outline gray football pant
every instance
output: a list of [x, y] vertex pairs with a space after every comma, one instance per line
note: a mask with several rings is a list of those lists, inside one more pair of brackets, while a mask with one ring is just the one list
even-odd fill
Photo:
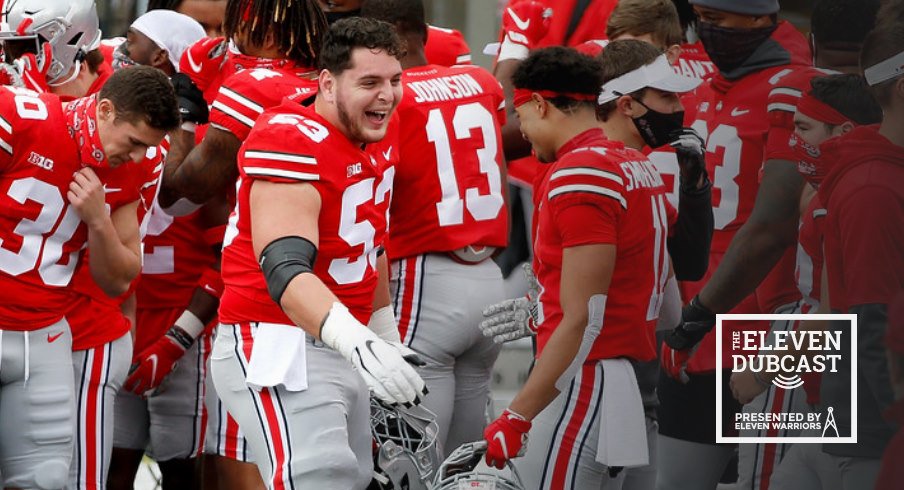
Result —
[[245, 379], [256, 326], [219, 324], [211, 356], [211, 371], [217, 391], [223, 403], [241, 427], [254, 454], [263, 480], [269, 489], [363, 489], [370, 483], [373, 471], [369, 392], [362, 378], [339, 353], [308, 337], [306, 342], [307, 390], [290, 392], [282, 385], [257, 391], [248, 387]]
[[120, 338], [95, 348], [73, 352], [72, 357], [75, 381], [76, 399], [76, 436], [67, 490], [98, 489], [105, 489], [113, 445], [115, 399], [126, 378], [132, 357], [132, 336], [128, 332]]
[[492, 260], [470, 265], [458, 263], [444, 254], [426, 254], [392, 262], [390, 288], [402, 342], [420, 354], [427, 366], [416, 368], [430, 390], [423, 405], [435, 414], [439, 430], [439, 440], [446, 456], [463, 443], [482, 439], [492, 369], [501, 347], [480, 333], [478, 325], [483, 319], [482, 312], [484, 308], [505, 299], [501, 270]]
[[68, 323], [63, 319], [45, 328], [28, 332], [0, 330], [0, 471], [2, 486], [48, 490], [59, 490], [65, 485], [68, 475], [74, 437], [75, 413], [72, 364], [72, 339]]

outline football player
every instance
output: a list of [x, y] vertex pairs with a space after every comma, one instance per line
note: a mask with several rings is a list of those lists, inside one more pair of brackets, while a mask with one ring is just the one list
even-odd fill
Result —
[[219, 311], [219, 324], [210, 365], [218, 394], [246, 434], [267, 488], [365, 488], [372, 478], [372, 443], [369, 427], [369, 390], [389, 404], [419, 403], [426, 385], [407, 361], [420, 362], [411, 351], [395, 341], [398, 331], [384, 333], [386, 341], [368, 328], [373, 312], [389, 304], [387, 280], [378, 278], [379, 247], [383, 244], [391, 186], [388, 155], [370, 146], [383, 139], [400, 98], [402, 44], [391, 25], [371, 19], [353, 18], [335, 22], [325, 37], [320, 60], [319, 88], [312, 106], [303, 105], [303, 94], [263, 113], [243, 145], [238, 162], [240, 174], [236, 207], [230, 218], [223, 249], [223, 276], [225, 287]]
[[[857, 376], [857, 426], [858, 444], [823, 445], [841, 469], [843, 489], [872, 488], [879, 472], [880, 458], [896, 428], [883, 416], [894, 402], [884, 342], [888, 321], [887, 308], [904, 283], [904, 255], [900, 246], [904, 219], [904, 132], [904, 70], [904, 21], [901, 14], [901, 2], [892, 1], [882, 7], [876, 29], [864, 41], [860, 62], [867, 83], [882, 108], [884, 116], [881, 126], [855, 128], [844, 136], [823, 144], [819, 149], [836, 158], [838, 163], [819, 187], [818, 197], [827, 210], [824, 227], [824, 246], [830, 305], [833, 312], [857, 314], [857, 350], [861, 353], [856, 366], [843, 357], [836, 373], [823, 373], [820, 409], [833, 405], [840, 433], [850, 433], [854, 417], [849, 408], [852, 377]], [[832, 322], [831, 328], [837, 330], [850, 329], [848, 322]]]
[[[280, 103], [285, 96], [298, 93], [312, 93], [316, 90], [315, 69], [318, 63], [321, 40], [326, 30], [326, 22], [315, 1], [269, 0], [263, 1], [229, 0], [224, 26], [228, 38], [233, 40], [234, 48], [229, 46], [225, 39], [206, 39], [192, 46], [183, 56], [180, 70], [192, 78], [211, 103], [209, 127], [199, 127], [195, 138], [200, 141], [185, 157], [177, 156], [169, 158], [160, 198], [161, 208], [170, 208], [179, 196], [186, 198], [186, 202], [199, 204], [223, 199], [234, 191], [238, 170], [236, 163], [237, 152], [261, 112]], [[243, 435], [216, 397], [213, 385], [209, 383], [208, 412], [209, 416], [205, 453], [218, 455], [216, 464], [220, 488], [259, 488], [263, 485]], [[216, 307], [219, 281], [213, 269], [208, 269], [201, 277], [201, 287], [213, 286], [197, 305], [208, 313], [197, 312], [203, 325], [211, 320], [210, 312]], [[269, 21], [277, 17], [281, 23], [275, 26]], [[245, 22], [251, 22], [253, 29], [247, 29]], [[297, 36], [297, 32], [305, 32], [305, 37]], [[189, 233], [181, 236], [191, 241]]]
[[224, 22], [227, 0], [148, 0], [147, 5], [147, 11], [159, 9], [173, 10], [191, 17], [200, 23], [209, 37], [214, 38], [224, 35], [223, 24]]
[[[202, 445], [204, 430], [203, 409], [206, 352], [203, 344], [187, 342], [205, 326], [194, 312], [186, 309], [199, 282], [208, 279], [202, 275], [219, 259], [212, 247], [197, 243], [197, 235], [213, 236], [213, 241], [221, 241], [226, 210], [221, 207], [223, 219], [210, 219], [210, 211], [180, 218], [178, 223], [155, 207], [151, 211], [143, 241], [142, 277], [136, 289], [137, 310], [135, 315], [133, 361], [128, 377], [115, 402], [113, 449], [107, 488], [117, 489], [131, 488], [145, 450], [159, 464], [165, 488], [188, 488], [192, 486], [195, 459]], [[188, 16], [168, 10], [154, 10], [141, 16], [131, 25], [127, 37], [116, 53], [124, 68], [132, 64], [155, 66], [172, 78], [178, 72], [179, 59], [186, 48], [204, 36], [202, 26]], [[155, 390], [177, 362], [181, 365], [177, 375], [170, 377], [159, 393]], [[207, 109], [197, 89], [198, 109]], [[187, 78], [176, 77], [174, 83], [186, 82]], [[188, 120], [189, 111], [184, 111], [183, 124]], [[213, 271], [214, 280], [219, 278], [218, 271]], [[181, 233], [182, 241], [173, 240]]]
[[[140, 193], [148, 175], [138, 163], [179, 123], [178, 104], [168, 79], [161, 72], [148, 68], [112, 76], [98, 95], [78, 100], [63, 109], [58, 97], [3, 87], [3, 137], [8, 162], [2, 166], [3, 195], [11, 198], [3, 209], [3, 243], [0, 276], [13, 300], [4, 303], [1, 311], [3, 338], [2, 436], [6, 442], [0, 446], [0, 470], [6, 488], [101, 488], [105, 464], [103, 457], [104, 430], [101, 426], [102, 412], [77, 413], [72, 379], [89, 382], [79, 386], [79, 397], [92, 399], [78, 406], [92, 410], [110, 404], [117, 375], [122, 381], [131, 351], [129, 327], [119, 310], [119, 303], [111, 297], [125, 293], [139, 268], [137, 207], [144, 197]], [[115, 343], [102, 339], [97, 349], [82, 350], [74, 344], [69, 319], [80, 314], [82, 323], [95, 323], [94, 306], [108, 313], [104, 326]], [[87, 244], [91, 261], [79, 261], [80, 251]], [[86, 369], [83, 373], [73, 373], [73, 363]], [[85, 339], [89, 348], [98, 339]], [[81, 436], [88, 429], [93, 437]], [[43, 145], [49, 139], [58, 143]]]
[[[664, 183], [652, 164], [639, 152], [605, 137], [596, 117], [597, 97], [643, 111], [630, 95], [644, 86], [622, 87], [648, 76], [634, 77], [633, 70], [647, 70], [646, 64], [657, 59], [653, 86], [694, 88], [694, 81], [676, 75], [656, 49], [651, 60], [636, 52], [635, 66], [625, 63], [626, 72], [602, 87], [603, 67], [600, 61], [564, 47], [552, 47], [533, 51], [514, 73], [516, 109], [524, 135], [529, 139], [540, 162], [555, 162], [542, 183], [535, 244], [534, 266], [540, 286], [536, 363], [527, 382], [503, 414], [486, 428], [487, 462], [498, 467], [522, 452], [529, 430], [533, 436], [524, 459], [515, 462], [528, 488], [548, 489], [620, 486], [625, 475], [617, 476], [619, 466], [643, 466], [650, 462], [644, 411], [631, 360], [648, 361], [655, 358], [654, 328], [670, 266], [664, 242], [675, 213], [666, 200]], [[652, 106], [678, 104], [677, 97], [670, 103], [655, 91], [646, 101]]]
[[[821, 307], [823, 268], [823, 228], [826, 212], [815, 192], [837, 161], [832, 155], [822, 153], [823, 145], [832, 145], [831, 140], [849, 132], [858, 126], [881, 123], [882, 112], [861, 76], [839, 74], [812, 79], [810, 91], [802, 97], [794, 117], [795, 131], [789, 142], [798, 156], [798, 169], [807, 183], [801, 199], [801, 211], [796, 270], [797, 285], [802, 297], [801, 313], [828, 312], [827, 304]], [[841, 474], [837, 465], [817, 444], [794, 444], [789, 448], [769, 481], [770, 488], [783, 489], [800, 488], [804, 489], [841, 488]], [[770, 411], [769, 398], [755, 398], [769, 387], [773, 377], [779, 373], [758, 373], [745, 372], [732, 374], [731, 387], [736, 399], [743, 403], [753, 402], [755, 411]], [[805, 380], [806, 402], [813, 411], [819, 403], [820, 374], [814, 374]], [[811, 436], [821, 436], [820, 431], [815, 431]]]
[[392, 23], [408, 45], [407, 55], [401, 59], [403, 98], [397, 111], [400, 119], [399, 161], [396, 165], [387, 252], [392, 268], [391, 290], [395, 310], [387, 309], [387, 328], [395, 328], [397, 318], [400, 341], [417, 352], [427, 364], [417, 370], [431, 388], [423, 404], [436, 415], [441, 445], [447, 454], [465, 442], [478, 440], [484, 427], [491, 372], [500, 347], [479, 332], [482, 309], [504, 299], [501, 271], [491, 258], [496, 250], [506, 245], [507, 217], [503, 188], [505, 172], [499, 131], [505, 120], [504, 98], [500, 84], [484, 69], [472, 66], [450, 67], [428, 64], [423, 47], [428, 32], [422, 0], [367, 0], [360, 14]]

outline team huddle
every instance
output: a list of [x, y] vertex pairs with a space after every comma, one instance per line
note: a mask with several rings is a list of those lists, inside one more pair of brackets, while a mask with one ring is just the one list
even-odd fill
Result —
[[[505, 2], [492, 72], [473, 65], [461, 32], [427, 24], [423, 0], [152, 0], [122, 38], [102, 39], [95, 0], [5, 0], [0, 21], [0, 283], [8, 291], [0, 309], [0, 473], [4, 489], [130, 489], [145, 455], [160, 466], [163, 489], [361, 489], [370, 488], [629, 489], [714, 489], [727, 482], [744, 489], [896, 489], [902, 474], [904, 405], [904, 31], [904, 3], [897, 0], [818, 0], [812, 12], [809, 40], [780, 16], [779, 0], [513, 0]], [[716, 315], [724, 313], [855, 313], [858, 363], [846, 359], [793, 391], [775, 387], [775, 372], [727, 369], [725, 345], [716, 345]], [[833, 412], [835, 431], [859, 436], [857, 444], [716, 444], [739, 417], [792, 410], [819, 413]], [[534, 361], [524, 385], [497, 418], [488, 407], [493, 369], [504, 343], [527, 338], [533, 343]], [[722, 334], [778, 335], [841, 327], [837, 323], [733, 321]], [[807, 431], [750, 430], [744, 437], [807, 437]], [[849, 411], [852, 379], [857, 379], [857, 411]]]

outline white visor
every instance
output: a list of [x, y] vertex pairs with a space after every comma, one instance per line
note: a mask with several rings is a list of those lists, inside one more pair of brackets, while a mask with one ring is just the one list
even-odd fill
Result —
[[904, 73], [904, 50], [896, 55], [864, 70], [864, 76], [869, 86], [873, 86], [900, 76]]
[[601, 105], [641, 89], [649, 87], [672, 93], [685, 93], [693, 90], [702, 83], [702, 79], [677, 74], [669, 63], [667, 57], [663, 54], [650, 63], [614, 79], [603, 85], [597, 102]]

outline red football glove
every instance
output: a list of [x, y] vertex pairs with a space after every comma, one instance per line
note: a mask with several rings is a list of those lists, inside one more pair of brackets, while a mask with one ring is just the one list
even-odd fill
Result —
[[506, 8], [503, 14], [503, 21], [502, 26], [508, 41], [513, 43], [522, 45], [528, 49], [534, 48], [541, 39], [545, 36], [548, 31], [552, 15], [552, 9], [537, 1], [527, 0], [514, 3]]
[[127, 390], [142, 396], [149, 396], [160, 385], [163, 380], [173, 369], [175, 365], [182, 357], [186, 351], [185, 338], [191, 339], [185, 332], [179, 335], [173, 331], [180, 327], [174, 326], [165, 335], [134, 358], [126, 381], [123, 387]]
[[195, 43], [184, 52], [180, 61], [180, 72], [189, 76], [194, 84], [203, 91], [207, 89], [218, 74], [227, 54], [227, 40], [223, 37], [210, 38], [205, 37]]
[[687, 383], [689, 378], [686, 372], [687, 364], [693, 353], [693, 349], [679, 350], [673, 349], [663, 341], [661, 349], [660, 360], [661, 366], [668, 376], [683, 383]]
[[39, 64], [36, 55], [32, 53], [27, 53], [10, 63], [3, 63], [0, 69], [0, 85], [5, 85], [26, 88], [41, 93], [49, 91], [49, 88], [46, 75], [51, 65], [52, 57], [52, 46], [48, 43], [44, 43], [42, 47], [43, 53], [43, 63]]
[[483, 433], [488, 445], [486, 452], [486, 463], [501, 470], [507, 461], [514, 457], [523, 455], [526, 448], [528, 433], [532, 424], [521, 415], [506, 409], [503, 414], [488, 426]]

